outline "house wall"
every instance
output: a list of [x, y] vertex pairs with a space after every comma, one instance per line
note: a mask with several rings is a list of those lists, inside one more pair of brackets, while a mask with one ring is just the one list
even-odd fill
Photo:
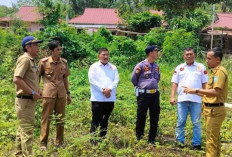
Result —
[[28, 27], [28, 29], [30, 32], [34, 32], [40, 30], [41, 28], [45, 28], [43, 26], [37, 23], [27, 23]]

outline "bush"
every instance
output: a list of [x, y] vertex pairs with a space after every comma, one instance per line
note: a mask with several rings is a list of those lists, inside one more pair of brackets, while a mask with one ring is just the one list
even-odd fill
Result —
[[137, 45], [136, 47], [135, 41], [127, 37], [123, 36], [114, 36], [113, 40], [110, 44], [109, 51], [110, 49], [111, 55], [111, 61], [116, 64], [119, 65], [127, 66], [127, 67], [132, 64], [136, 63], [137, 61], [141, 59], [140, 54], [137, 50]]
[[[46, 49], [47, 47], [48, 42], [50, 41], [52, 37], [60, 37], [63, 43], [63, 52], [62, 56], [68, 60], [70, 62], [80, 59], [80, 60], [87, 57], [91, 57], [94, 53], [90, 46], [89, 46], [92, 39], [88, 34], [84, 32], [78, 33], [77, 32], [75, 28], [67, 26], [67, 25], [63, 23], [60, 25], [58, 25], [50, 27], [46, 27], [44, 31], [37, 34], [38, 38], [44, 40], [43, 44], [42, 45], [43, 49]], [[82, 37], [85, 36], [84, 38]]]
[[93, 37], [93, 41], [92, 46], [94, 51], [98, 51], [99, 49], [105, 47], [106, 49], [109, 45], [109, 41], [110, 43], [113, 39], [113, 37], [109, 30], [106, 30], [108, 29], [101, 27], [103, 28], [101, 28], [95, 33], [94, 33]]
[[190, 32], [185, 31], [187, 30], [182, 29], [178, 29], [174, 31], [175, 32], [171, 31], [167, 32], [164, 43], [163, 44], [163, 52], [164, 56], [161, 58], [170, 63], [173, 63], [180, 62], [181, 59], [182, 61], [183, 50], [187, 47], [192, 47], [196, 49], [198, 45], [199, 41], [199, 39]]
[[154, 29], [150, 31], [146, 36], [145, 34], [144, 40], [147, 44], [148, 45], [155, 45], [159, 47], [162, 47], [166, 34], [166, 32], [165, 28], [161, 28], [157, 29]]
[[149, 32], [150, 28], [156, 27], [160, 27], [161, 23], [161, 17], [157, 14], [151, 14], [147, 11], [146, 11], [144, 12], [143, 12], [131, 15], [129, 17], [127, 20], [128, 29], [133, 31], [140, 32]]
[[170, 22], [170, 27], [173, 28], [177, 29], [180, 28], [186, 29], [188, 32], [192, 32], [197, 34], [200, 31], [207, 25], [209, 21], [209, 18], [203, 11], [197, 10], [194, 12], [188, 12], [185, 17], [181, 16], [177, 16], [173, 18]]

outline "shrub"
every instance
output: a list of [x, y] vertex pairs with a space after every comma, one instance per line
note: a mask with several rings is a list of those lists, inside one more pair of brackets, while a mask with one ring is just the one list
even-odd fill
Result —
[[151, 14], [147, 11], [139, 13], [131, 15], [130, 15], [127, 21], [128, 29], [133, 31], [140, 32], [147, 32], [151, 29], [149, 28], [158, 27], [161, 25], [161, 17], [157, 14]]
[[199, 40], [196, 36], [192, 35], [194, 34], [183, 29], [178, 29], [176, 30], [167, 32], [164, 43], [163, 44], [163, 53], [164, 55], [162, 59], [169, 62], [169, 63], [173, 63], [180, 62], [180, 60], [182, 60], [183, 51], [186, 47], [190, 47], [197, 48]]
[[[82, 59], [88, 57], [86, 56], [90, 56], [90, 57], [94, 54], [93, 51], [89, 45], [91, 40], [92, 40], [90, 36], [86, 33], [85, 32], [77, 33], [76, 29], [72, 27], [67, 26], [66, 24], [62, 23], [62, 24], [50, 27], [46, 27], [44, 31], [41, 33], [37, 34], [38, 38], [39, 38], [45, 41], [44, 42], [42, 45], [42, 46], [45, 50], [47, 48], [47, 44], [51, 39], [53, 37], [60, 37], [63, 43], [63, 52], [62, 56], [67, 59], [70, 61], [68, 62], [74, 61], [78, 59]], [[85, 36], [85, 38], [81, 38], [84, 36]]]
[[165, 28], [161, 28], [157, 29], [154, 29], [150, 31], [146, 36], [145, 34], [144, 40], [147, 44], [148, 45], [157, 45], [158, 47], [162, 47], [166, 34], [166, 32]]

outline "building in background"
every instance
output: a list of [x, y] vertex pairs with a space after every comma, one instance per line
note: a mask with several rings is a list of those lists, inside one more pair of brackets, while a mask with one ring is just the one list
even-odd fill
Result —
[[218, 12], [216, 21], [214, 23], [214, 30], [212, 33], [212, 27], [211, 25], [205, 28], [201, 31], [201, 35], [203, 36], [203, 46], [208, 49], [210, 49], [211, 45], [211, 36], [213, 33], [213, 47], [219, 47], [223, 49], [223, 53], [228, 54], [232, 54], [232, 14], [230, 13], [219, 13]]
[[40, 15], [38, 11], [38, 7], [32, 6], [24, 6], [19, 9], [19, 10], [14, 16], [10, 17], [6, 17], [0, 18], [0, 27], [5, 27], [3, 28], [11, 27], [13, 25], [13, 21], [18, 19], [19, 20], [23, 21], [25, 23], [28, 30], [29, 31], [34, 32], [44, 27], [40, 24], [39, 25], [39, 20], [41, 20], [43, 18], [42, 15]]

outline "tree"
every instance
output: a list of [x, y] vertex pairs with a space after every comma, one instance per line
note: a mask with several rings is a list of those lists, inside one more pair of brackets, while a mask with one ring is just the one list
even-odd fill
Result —
[[39, 8], [39, 12], [43, 15], [43, 19], [40, 21], [44, 26], [55, 25], [59, 23], [59, 21], [62, 17], [61, 11], [62, 7], [62, 3], [64, 5], [64, 3], [59, 2], [61, 1], [55, 1], [55, 2], [52, 0], [39, 0], [41, 1], [37, 1], [36, 4]]
[[174, 31], [168, 31], [166, 34], [165, 39], [163, 45], [163, 59], [171, 64], [172, 63], [180, 62], [183, 58], [182, 56], [183, 54], [183, 50], [187, 47], [192, 47], [196, 49], [198, 47], [199, 39], [191, 32], [187, 32], [186, 30], [182, 29], [178, 29]]
[[18, 9], [16, 7], [8, 8], [8, 7], [4, 5], [0, 5], [0, 17], [10, 16], [11, 15], [17, 11]]
[[223, 0], [183, 0], [185, 1], [181, 0], [144, 0], [146, 5], [150, 6], [152, 5], [157, 7], [157, 9], [167, 10], [168, 9], [177, 11], [181, 11], [188, 10], [188, 9], [192, 10], [200, 6], [203, 2], [207, 2], [209, 4], [213, 4], [221, 2]]
[[135, 14], [130, 15], [128, 19], [125, 21], [127, 21], [128, 29], [133, 31], [140, 32], [147, 32], [151, 29], [150, 28], [156, 27], [160, 27], [161, 23], [161, 17], [157, 14], [153, 14], [155, 15], [148, 13], [150, 12], [147, 11], [143, 12]]
[[232, 0], [223, 0], [221, 3], [221, 10], [224, 14], [225, 13], [229, 11], [232, 12]]
[[204, 11], [200, 9], [196, 9], [195, 11], [188, 11], [184, 17], [182, 16], [184, 15], [175, 16], [175, 17], [171, 19], [169, 24], [171, 28], [176, 29], [180, 28], [184, 28], [186, 31], [195, 33], [196, 34], [204, 27], [209, 23], [209, 18], [208, 16]]

